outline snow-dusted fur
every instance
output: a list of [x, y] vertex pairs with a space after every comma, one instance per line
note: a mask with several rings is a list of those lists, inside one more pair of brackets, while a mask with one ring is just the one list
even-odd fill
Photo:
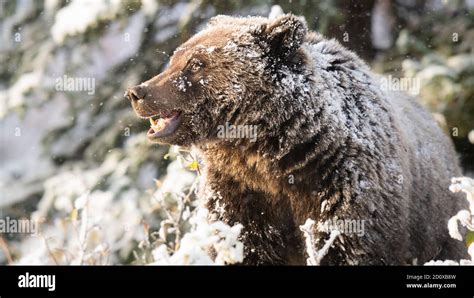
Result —
[[[435, 258], [459, 259], [463, 247], [448, 239], [447, 222], [450, 216], [460, 209], [459, 202], [448, 190], [450, 178], [461, 174], [452, 144], [427, 111], [406, 95], [382, 90], [379, 80], [357, 56], [334, 40], [327, 40], [317, 33], [309, 32], [304, 19], [291, 15], [285, 15], [276, 19], [215, 17], [208, 27], [180, 47], [172, 58], [169, 69], [146, 83], [156, 105], [150, 102], [146, 110], [180, 109], [184, 116], [180, 130], [159, 142], [183, 145], [194, 145], [204, 154], [205, 166], [202, 192], [216, 218], [229, 224], [242, 223], [246, 264], [306, 264], [304, 236], [298, 227], [310, 218], [321, 224], [329, 220], [364, 221], [363, 233], [341, 233], [320, 264], [410, 264], [416, 261], [420, 264]], [[256, 143], [249, 138], [218, 138], [218, 126], [227, 124], [258, 127]], [[331, 232], [314, 230], [315, 250], [322, 247]], [[186, 69], [193, 59], [197, 60], [191, 72]]]

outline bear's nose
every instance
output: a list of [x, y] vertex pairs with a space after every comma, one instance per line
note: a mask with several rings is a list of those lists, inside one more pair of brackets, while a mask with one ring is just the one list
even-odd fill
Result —
[[144, 99], [147, 93], [147, 91], [145, 87], [141, 85], [137, 85], [139, 86], [135, 86], [128, 89], [125, 95], [126, 95], [127, 98], [132, 101], [136, 101], [142, 99]]

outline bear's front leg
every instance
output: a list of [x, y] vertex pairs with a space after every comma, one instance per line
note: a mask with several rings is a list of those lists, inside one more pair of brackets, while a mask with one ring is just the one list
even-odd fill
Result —
[[300, 231], [293, 221], [291, 206], [286, 197], [277, 198], [247, 189], [237, 182], [231, 179], [223, 179], [221, 175], [219, 181], [208, 180], [205, 186], [205, 195], [208, 209], [215, 220], [220, 220], [230, 225], [239, 223], [243, 225], [240, 239], [244, 245], [244, 265], [287, 265], [292, 264], [305, 265], [304, 250]]

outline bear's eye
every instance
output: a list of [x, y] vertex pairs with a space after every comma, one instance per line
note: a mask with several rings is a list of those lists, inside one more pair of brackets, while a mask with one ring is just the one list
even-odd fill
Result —
[[202, 69], [204, 65], [202, 62], [196, 59], [193, 59], [190, 61], [189, 68], [192, 73], [195, 73]]

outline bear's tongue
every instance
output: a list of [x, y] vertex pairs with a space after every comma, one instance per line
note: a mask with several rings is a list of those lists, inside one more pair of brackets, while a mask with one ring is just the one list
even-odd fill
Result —
[[166, 134], [168, 129], [173, 127], [171, 126], [175, 126], [175, 122], [178, 120], [180, 113], [177, 111], [173, 111], [173, 112], [166, 116], [161, 118], [161, 117], [154, 121], [153, 116], [149, 118], [150, 123], [150, 127], [151, 127], [148, 133], [150, 135], [158, 137], [162, 134]]

